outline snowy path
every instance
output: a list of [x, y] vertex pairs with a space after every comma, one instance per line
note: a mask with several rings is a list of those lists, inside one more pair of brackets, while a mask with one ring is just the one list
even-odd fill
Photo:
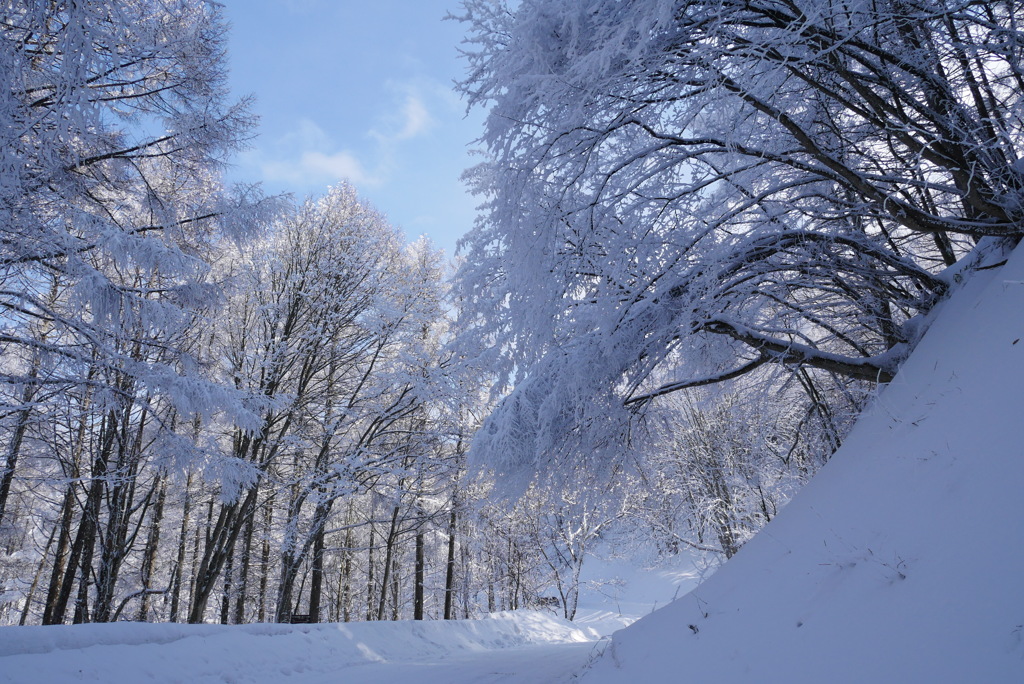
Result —
[[120, 623], [101, 625], [0, 628], [0, 683], [24, 684], [76, 682], [148, 682], [201, 684], [266, 684], [284, 682], [300, 684], [417, 682], [421, 684], [553, 683], [567, 681], [587, 663], [598, 644], [595, 635], [549, 614], [522, 611], [498, 614], [479, 620], [451, 621], [347, 623], [296, 626], [265, 624], [236, 626]]
[[324, 676], [288, 678], [289, 683], [314, 684], [336, 683], [340, 680], [361, 684], [392, 684], [398, 682], [415, 682], [422, 684], [549, 684], [567, 682], [585, 666], [595, 648], [595, 643], [560, 643], [513, 648], [490, 652], [480, 652], [446, 659], [405, 663], [378, 663], [352, 667]]

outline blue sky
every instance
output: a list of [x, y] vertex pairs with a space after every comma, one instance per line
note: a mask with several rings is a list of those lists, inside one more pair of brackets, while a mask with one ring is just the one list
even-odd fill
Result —
[[291, 192], [300, 197], [322, 194], [328, 186], [344, 178], [412, 239], [425, 233], [451, 256], [458, 238], [471, 227], [476, 201], [458, 180], [462, 170], [474, 163], [467, 145], [480, 134], [481, 113], [465, 118], [465, 105], [452, 90], [452, 82], [464, 73], [464, 62], [456, 56], [465, 28], [457, 21], [441, 21], [447, 13], [460, 11], [459, 0], [225, 0], [224, 9], [231, 26], [229, 49], [232, 88], [236, 95], [254, 94], [261, 123], [253, 147], [236, 158], [230, 179], [262, 182], [268, 193]]

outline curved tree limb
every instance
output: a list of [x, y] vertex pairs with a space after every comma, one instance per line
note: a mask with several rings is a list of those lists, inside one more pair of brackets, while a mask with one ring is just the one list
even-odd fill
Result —
[[856, 359], [819, 350], [805, 344], [773, 338], [733, 322], [717, 319], [708, 322], [702, 326], [702, 330], [718, 334], [724, 334], [753, 348], [773, 362], [791, 365], [809, 366], [863, 380], [879, 383], [888, 383], [894, 378], [897, 364], [902, 358], [906, 345], [900, 344], [879, 355]]

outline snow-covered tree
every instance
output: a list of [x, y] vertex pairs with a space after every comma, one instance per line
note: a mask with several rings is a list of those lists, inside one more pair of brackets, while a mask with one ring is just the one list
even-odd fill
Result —
[[[23, 619], [28, 615], [33, 594], [45, 597], [44, 621], [62, 622], [73, 595], [75, 621], [114, 619], [124, 604], [118, 594], [123, 570], [139, 571], [139, 530], [146, 521], [156, 542], [168, 462], [184, 462], [175, 433], [190, 414], [232, 409], [238, 420], [246, 416], [230, 392], [207, 377], [194, 334], [216, 299], [217, 289], [209, 279], [208, 256], [218, 236], [237, 229], [242, 203], [221, 188], [219, 166], [245, 141], [252, 122], [245, 101], [233, 102], [228, 95], [224, 47], [225, 27], [216, 4], [194, 0], [132, 0], [125, 2], [0, 1], [0, 287], [0, 428], [5, 443], [0, 469], [0, 528], [9, 539], [29, 540], [39, 526], [49, 530], [34, 581], [28, 584]], [[141, 596], [147, 595], [152, 564], [143, 563], [141, 586], [130, 580]], [[44, 574], [51, 579], [47, 590], [40, 586]]]
[[[249, 566], [257, 501], [270, 495], [283, 508], [280, 535], [280, 572], [275, 613], [278, 620], [288, 621], [300, 597], [296, 583], [304, 569], [310, 570], [311, 616], [319, 613], [326, 531], [337, 501], [374, 489], [399, 489], [393, 498], [400, 499], [419, 459], [430, 457], [428, 417], [438, 346], [435, 329], [443, 320], [439, 258], [425, 241], [404, 250], [397, 230], [346, 185], [338, 185], [318, 200], [310, 200], [270, 225], [266, 239], [250, 245], [233, 260], [233, 289], [216, 345], [224, 362], [223, 376], [249, 397], [248, 404], [260, 420], [257, 430], [230, 428], [222, 438], [223, 454], [211, 462], [209, 472], [223, 486], [215, 525], [203, 551], [189, 620], [201, 622], [213, 592], [235, 558], [241, 568]], [[239, 576], [239, 605], [246, 599], [246, 580]]]
[[[621, 455], [631, 433], [629, 412], [668, 392], [732, 379], [774, 365], [871, 382], [888, 382], [921, 333], [920, 321], [951, 284], [939, 272], [963, 259], [981, 238], [1017, 240], [1024, 233], [1021, 95], [1024, 41], [1020, 3], [965, 0], [525, 0], [514, 2], [467, 0], [463, 19], [470, 24], [469, 75], [460, 86], [473, 105], [490, 107], [482, 142], [490, 159], [467, 174], [485, 201], [482, 219], [462, 243], [467, 257], [456, 282], [465, 305], [465, 339], [483, 336], [494, 344], [480, 357], [516, 387], [481, 432], [477, 443], [498, 468], [518, 469], [560, 457], [567, 468], [590, 455]], [[683, 358], [666, 378], [666, 359]]]
[[176, 346], [184, 330], [211, 299], [203, 256], [210, 234], [224, 227], [233, 204], [219, 188], [218, 165], [244, 141], [251, 122], [245, 104], [228, 100], [224, 56], [224, 25], [214, 4], [195, 0], [133, 0], [129, 2], [46, 2], [0, 2], [0, 208], [4, 228], [0, 240], [0, 330], [4, 415], [14, 421], [4, 471], [1, 517], [29, 413], [40, 405], [41, 397], [72, 388], [92, 387], [95, 402], [133, 402], [140, 396], [160, 394], [184, 411], [209, 410], [215, 390], [201, 379], [187, 353]]

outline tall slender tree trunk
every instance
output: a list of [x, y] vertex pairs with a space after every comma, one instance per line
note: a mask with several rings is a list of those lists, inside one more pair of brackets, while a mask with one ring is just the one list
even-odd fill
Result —
[[239, 575], [235, 601], [234, 624], [245, 624], [245, 603], [248, 591], [249, 570], [251, 565], [252, 545], [255, 523], [255, 514], [247, 517], [243, 534], [242, 552], [238, 570]]
[[191, 490], [193, 476], [190, 470], [187, 476], [183, 501], [182, 518], [178, 539], [177, 556], [173, 567], [170, 583], [171, 589], [170, 622], [178, 622], [185, 563], [188, 543], [188, 534], [192, 501]]
[[400, 613], [400, 585], [399, 562], [398, 554], [395, 553], [392, 561], [393, 567], [391, 573], [392, 580], [391, 581], [391, 621], [398, 621]]
[[[124, 406], [115, 443], [117, 447], [117, 457], [114, 468], [108, 473], [106, 490], [108, 514], [104, 533], [99, 535], [100, 547], [100, 562], [96, 577], [96, 595], [93, 617], [94, 622], [109, 622], [112, 618], [116, 587], [121, 567], [129, 552], [134, 535], [129, 535], [134, 508], [138, 469], [143, 447], [143, 436], [149, 412], [143, 408], [136, 426], [131, 425], [131, 406]], [[152, 489], [145, 498], [147, 507], [152, 495]]]
[[248, 490], [244, 500], [222, 505], [216, 522], [207, 539], [204, 552], [196, 574], [196, 582], [189, 615], [189, 622], [194, 624], [202, 621], [210, 598], [216, 586], [217, 580], [226, 562], [232, 554], [245, 518], [253, 514], [256, 496], [258, 489], [254, 486]]
[[316, 534], [312, 551], [309, 608], [310, 621], [316, 623], [320, 621], [321, 601], [324, 570], [324, 560], [326, 525], [320, 525], [320, 529]]
[[367, 576], [366, 595], [366, 620], [370, 621], [374, 619], [375, 613], [373, 608], [375, 595], [374, 588], [374, 577], [375, 533], [373, 519], [373, 507], [371, 507], [368, 546]]
[[73, 480], [67, 484], [59, 518], [59, 527], [60, 531], [49, 582], [42, 622], [43, 626], [62, 623], [64, 610], [60, 603], [62, 580], [65, 573], [65, 565], [72, 534], [72, 525], [76, 500], [75, 493], [76, 484]]
[[25, 602], [19, 622], [19, 626], [24, 626], [26, 622], [39, 581], [44, 571], [48, 555], [55, 538], [58, 534], [59, 528], [55, 526], [51, 531], [45, 546], [38, 566], [32, 582], [26, 596]]
[[[82, 516], [78, 533], [71, 554], [77, 558], [77, 569], [79, 574], [78, 589], [73, 620], [74, 625], [89, 622], [89, 589], [92, 579], [92, 564], [99, 524], [100, 511], [110, 455], [116, 438], [116, 414], [111, 410], [104, 418], [100, 432], [101, 436], [100, 449], [94, 458], [85, 509]], [[68, 577], [65, 581], [67, 593], [70, 593], [71, 583]], [[75, 569], [73, 563], [69, 568], [69, 573]], [[66, 598], [61, 602], [66, 605]]]
[[383, 574], [376, 619], [383, 621], [386, 616], [386, 611], [388, 588], [389, 582], [392, 576], [392, 568], [396, 542], [397, 534], [398, 519], [400, 511], [400, 507], [396, 505], [393, 509], [389, 530], [385, 543], [385, 556], [383, 564]]
[[419, 530], [416, 535], [415, 540], [415, 563], [414, 596], [414, 620], [424, 620], [424, 592], [425, 570], [425, 543], [423, 531]]
[[[35, 384], [28, 383], [23, 387], [21, 401], [24, 408], [17, 413], [17, 417], [8, 446], [6, 454], [5, 464], [0, 472], [0, 530], [4, 521], [8, 500], [14, 477], [17, 462], [19, 458], [24, 437], [27, 431], [32, 411], [30, 407], [38, 388]], [[38, 374], [39, 360], [35, 358], [29, 373], [29, 380], [35, 380]]]
[[455, 504], [453, 500], [448, 529], [444, 608], [444, 620], [454, 619], [455, 578], [456, 556], [456, 537], [457, 515]]
[[264, 527], [261, 551], [261, 570], [260, 577], [257, 620], [264, 623], [266, 616], [267, 594], [269, 584], [271, 548], [269, 534], [273, 524], [273, 507], [276, 500], [272, 491], [266, 503], [264, 511]]
[[234, 550], [232, 549], [228, 554], [223, 573], [223, 591], [221, 601], [220, 622], [225, 625], [229, 624], [230, 606], [233, 586]]
[[352, 596], [351, 587], [352, 555], [350, 548], [348, 548], [349, 532], [346, 530], [346, 547], [343, 553], [342, 571], [340, 579], [338, 594], [339, 608], [338, 612], [340, 621], [349, 622], [351, 618], [351, 600]]
[[[215, 504], [215, 497], [211, 496], [207, 503], [207, 514], [205, 527], [195, 529], [193, 544], [192, 569], [189, 584], [189, 606], [190, 613], [187, 619], [191, 623], [191, 612], [195, 602], [196, 590], [199, 580], [201, 559], [200, 555], [201, 543], [204, 539], [209, 541], [213, 525], [213, 515]], [[199, 614], [199, 621], [201, 622], [205, 613], [205, 604]]]
[[150, 527], [148, 532], [141, 571], [144, 592], [141, 599], [138, 617], [138, 621], [145, 623], [148, 619], [150, 596], [149, 590], [156, 562], [161, 532], [161, 526], [166, 500], [166, 478], [161, 474], [158, 481], [158, 487], [159, 491]]
[[352, 598], [351, 584], [352, 580], [352, 573], [354, 513], [354, 502], [350, 500], [346, 517], [346, 526], [344, 542], [342, 569], [339, 590], [339, 599], [341, 606], [339, 613], [342, 621], [349, 622], [351, 618]]

